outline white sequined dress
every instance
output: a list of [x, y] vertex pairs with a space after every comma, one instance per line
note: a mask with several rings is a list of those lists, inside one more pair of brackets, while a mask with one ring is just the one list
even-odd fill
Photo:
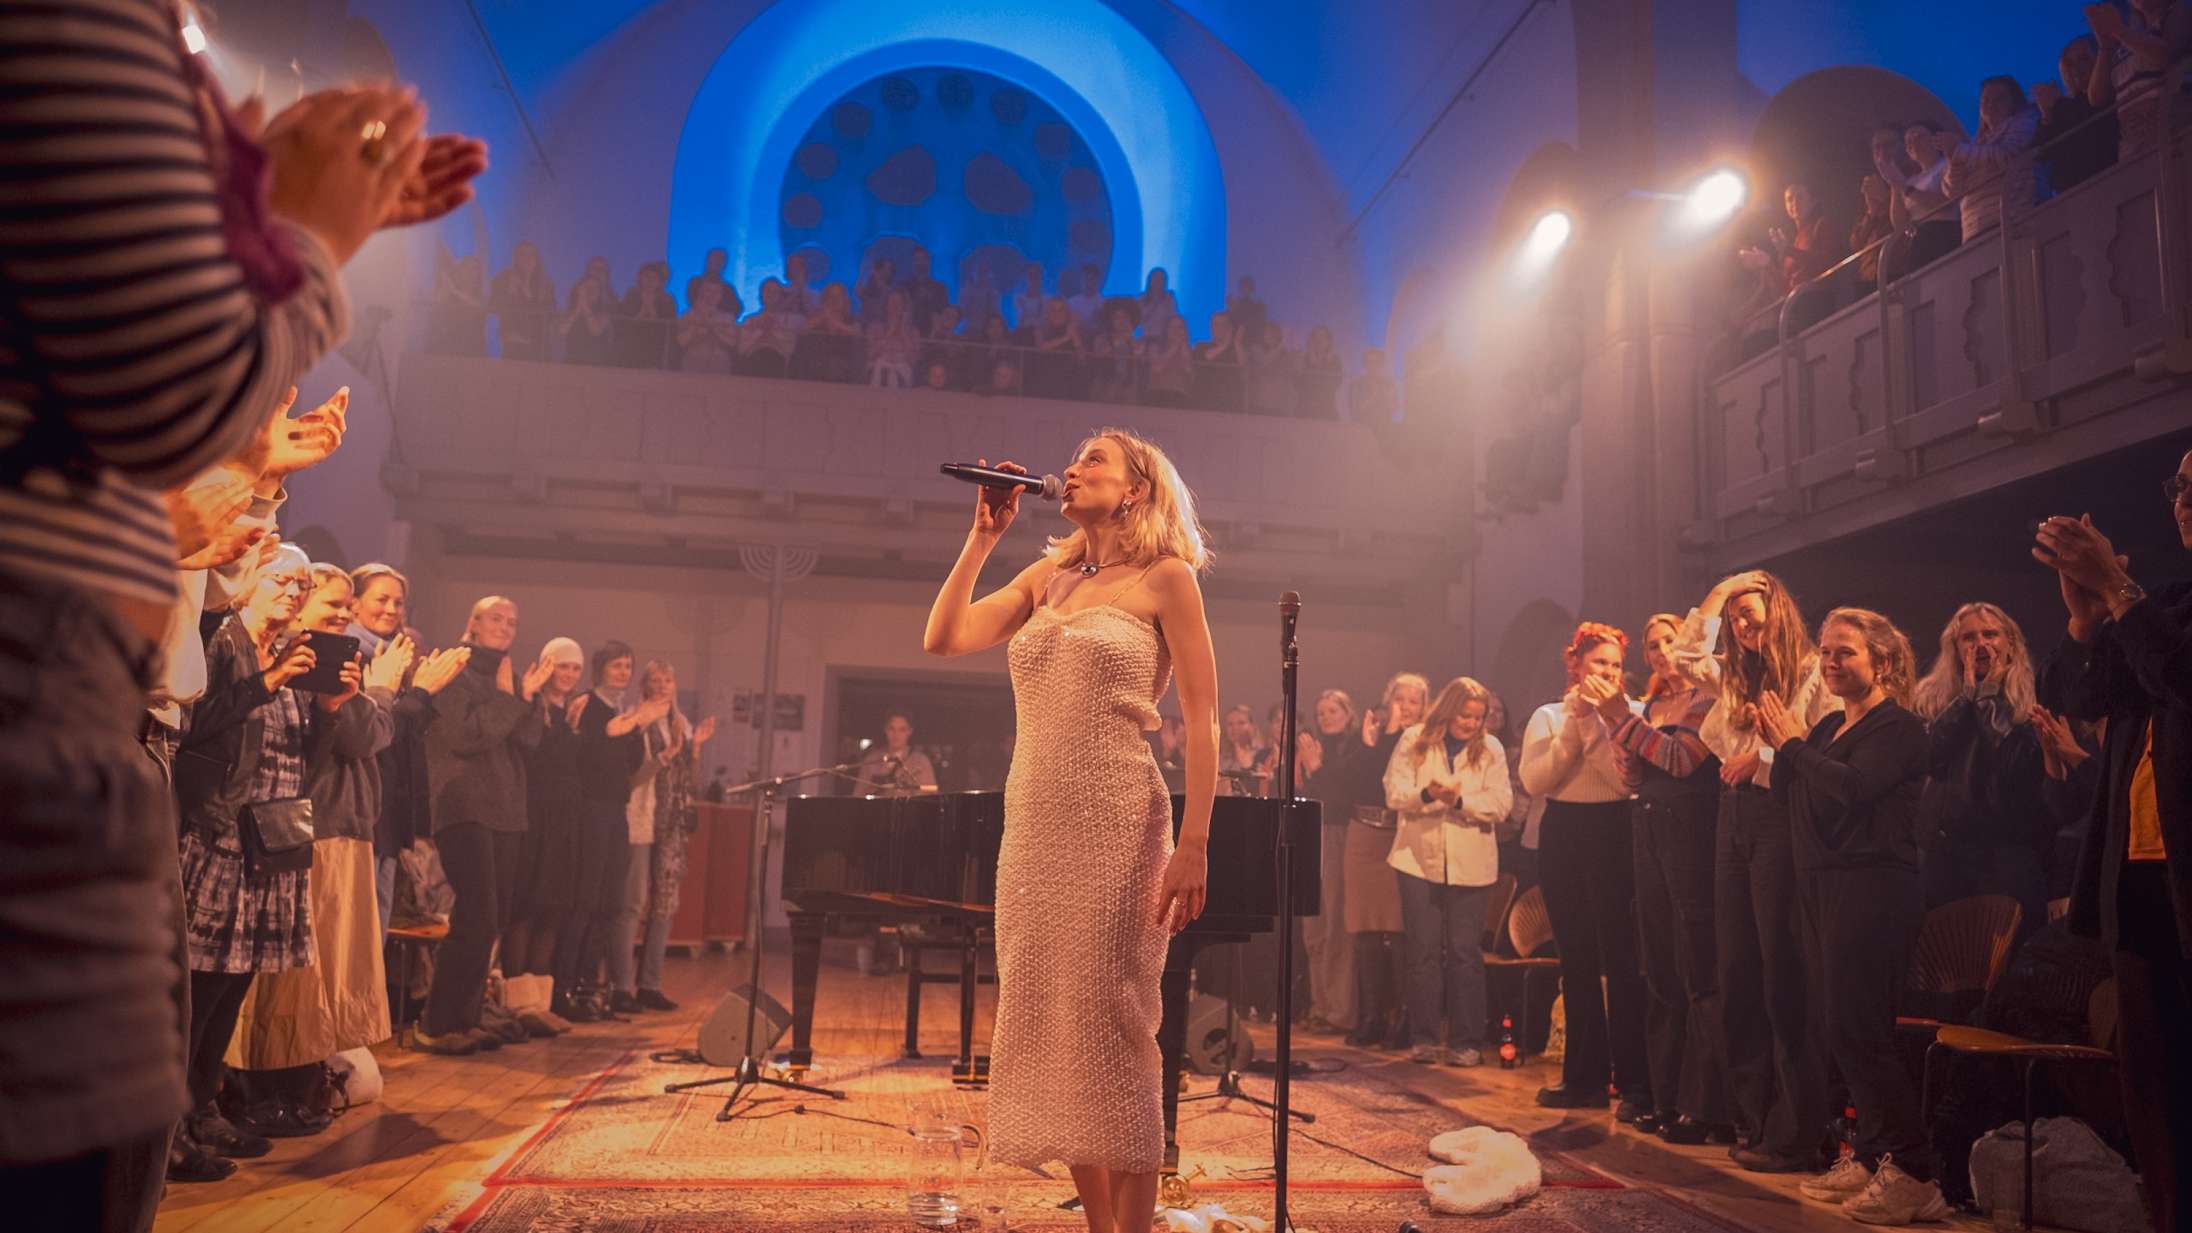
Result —
[[1054, 1161], [1136, 1172], [1155, 1171], [1162, 1163], [1160, 980], [1170, 932], [1156, 920], [1162, 876], [1173, 847], [1169, 795], [1143, 732], [1158, 727], [1157, 703], [1170, 681], [1170, 657], [1157, 629], [1132, 613], [1107, 604], [1067, 613], [1040, 607], [1009, 643], [1008, 660], [1017, 706], [1017, 738], [1007, 785], [996, 894], [998, 997], [993, 1034], [988, 1146], [993, 1160], [1032, 1167]]

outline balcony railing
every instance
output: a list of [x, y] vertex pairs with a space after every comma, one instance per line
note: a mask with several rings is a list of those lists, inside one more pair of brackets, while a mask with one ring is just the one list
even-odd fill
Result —
[[[2180, 132], [2156, 150], [2127, 161], [2028, 211], [2012, 211], [2004, 224], [1706, 382], [1699, 420], [1705, 521], [1691, 539], [1743, 553], [1779, 531], [1793, 542], [1822, 532], [1816, 523], [1830, 514], [1862, 526], [1856, 507], [1888, 485], [1923, 480], [1953, 468], [1973, 467], [1972, 483], [2012, 478], [2019, 444], [2120, 412], [2161, 425], [2170, 414], [2171, 386], [2135, 378], [2135, 359], [2186, 338], [2189, 306], [2187, 252], [2192, 222], [2182, 171], [2192, 138]], [[2026, 451], [2037, 468], [2128, 443], [2125, 431], [2085, 431], [2053, 451]], [[1956, 480], [1904, 505], [1948, 500], [1970, 484]], [[2174, 392], [2178, 426], [2192, 418], [2180, 388]]]

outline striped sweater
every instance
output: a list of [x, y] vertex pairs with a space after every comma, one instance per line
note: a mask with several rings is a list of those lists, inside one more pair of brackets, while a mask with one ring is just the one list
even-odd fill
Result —
[[280, 222], [305, 271], [301, 289], [276, 303], [256, 295], [230, 253], [204, 118], [214, 114], [185, 63], [173, 8], [160, 0], [0, 0], [0, 408], [0, 569], [145, 603], [175, 602], [175, 546], [159, 492], [241, 451], [285, 390], [346, 332], [348, 311], [332, 257], [304, 228]]

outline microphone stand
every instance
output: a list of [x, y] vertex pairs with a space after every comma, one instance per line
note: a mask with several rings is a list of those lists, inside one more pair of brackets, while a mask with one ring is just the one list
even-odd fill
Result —
[[756, 821], [760, 828], [759, 859], [754, 882], [756, 889], [750, 915], [752, 937], [748, 1007], [744, 1054], [731, 1075], [666, 1085], [665, 1093], [679, 1093], [729, 1083], [735, 1085], [715, 1118], [719, 1123], [734, 1120], [736, 1103], [751, 1089], [765, 1086], [840, 1100], [846, 1099], [846, 1092], [765, 1075], [755, 1049], [765, 941], [764, 903], [775, 807], [780, 789], [786, 784], [827, 775], [849, 775], [862, 764], [858, 760], [756, 780], [726, 789], [725, 797], [752, 791], [757, 799]]
[[1282, 670], [1281, 746], [1279, 752], [1279, 808], [1276, 847], [1279, 962], [1274, 1098], [1274, 1230], [1278, 1233], [1292, 1233], [1288, 1205], [1288, 1149], [1291, 1126], [1290, 1100], [1295, 908], [1293, 903], [1291, 817], [1296, 799], [1295, 787], [1298, 681], [1298, 648], [1296, 632], [1301, 600], [1298, 592], [1286, 591], [1280, 597]]

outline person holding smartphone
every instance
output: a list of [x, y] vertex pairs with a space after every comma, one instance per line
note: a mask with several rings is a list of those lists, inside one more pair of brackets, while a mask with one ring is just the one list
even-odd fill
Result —
[[207, 693], [193, 706], [188, 733], [177, 752], [175, 784], [183, 822], [180, 853], [190, 971], [191, 1015], [187, 1059], [191, 1109], [178, 1132], [190, 1149], [230, 1158], [261, 1156], [270, 1148], [266, 1138], [232, 1124], [215, 1106], [226, 1072], [224, 1059], [254, 975], [310, 967], [315, 961], [304, 869], [277, 869], [257, 827], [258, 811], [291, 806], [306, 795], [310, 699], [292, 684], [316, 665], [309, 643], [288, 637], [311, 587], [310, 563], [300, 548], [284, 543], [242, 608], [224, 621], [207, 642]]

